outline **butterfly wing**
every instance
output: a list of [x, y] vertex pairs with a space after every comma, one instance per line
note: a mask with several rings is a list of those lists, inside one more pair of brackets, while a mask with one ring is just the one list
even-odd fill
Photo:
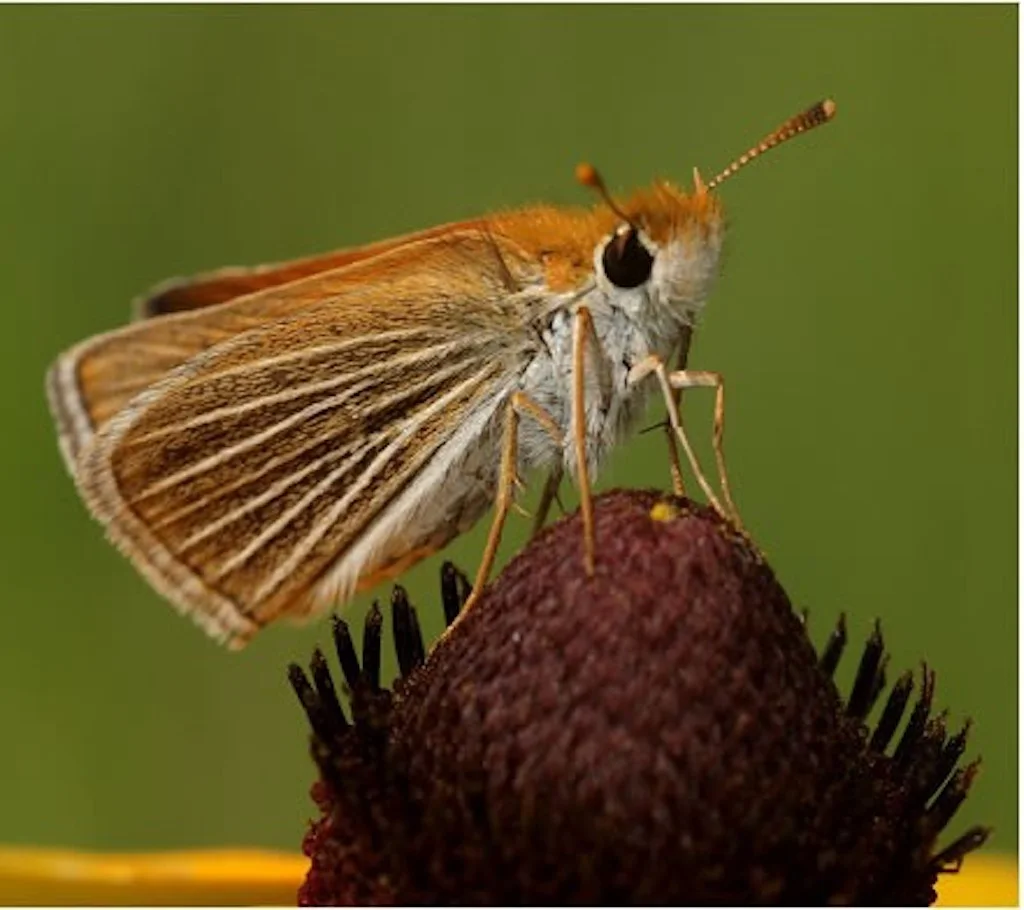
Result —
[[372, 244], [284, 262], [257, 266], [224, 268], [184, 279], [173, 279], [163, 282], [133, 302], [133, 311], [136, 317], [142, 319], [199, 309], [229, 301], [325, 272], [351, 266], [361, 261], [422, 241], [454, 232], [482, 228], [482, 222], [476, 221], [442, 226]]
[[[363, 584], [438, 547], [461, 529], [449, 502], [438, 501], [435, 518], [423, 506], [459, 491], [445, 484], [462, 457], [492, 438], [489, 430], [536, 342], [524, 323], [523, 283], [530, 269], [513, 247], [475, 230], [423, 242], [402, 256], [380, 257], [359, 281], [331, 272], [194, 314], [189, 330], [215, 337], [227, 321], [242, 323], [260, 310], [261, 324], [213, 344], [179, 366], [105, 422], [78, 457], [76, 479], [89, 506], [117, 544], [164, 595], [216, 637], [242, 644], [262, 625], [283, 613], [302, 614], [348, 596]], [[308, 280], [321, 282], [317, 303], [310, 306]], [[487, 508], [476, 489], [470, 511]], [[151, 323], [177, 332], [173, 317]]]
[[388, 269], [416, 263], [419, 256], [431, 255], [456, 236], [485, 236], [468, 224], [428, 231], [401, 241], [392, 241], [268, 267], [223, 270], [185, 281], [166, 283], [135, 305], [144, 320], [82, 342], [60, 356], [47, 374], [46, 386], [51, 410], [57, 424], [61, 450], [72, 475], [81, 450], [89, 443], [96, 429], [125, 407], [131, 399], [190, 358], [241, 333], [338, 296], [376, 272], [375, 260], [384, 258], [381, 268]]

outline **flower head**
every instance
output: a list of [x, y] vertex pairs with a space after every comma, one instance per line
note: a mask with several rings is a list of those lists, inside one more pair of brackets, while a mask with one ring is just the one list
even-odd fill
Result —
[[[924, 668], [917, 698], [897, 736], [915, 687], [909, 673], [896, 680], [872, 729], [864, 720], [886, 689], [884, 645], [877, 625], [866, 645], [849, 698], [842, 698], [831, 678], [847, 637], [842, 620], [820, 657], [766, 561], [749, 540], [705, 507], [652, 492], [616, 492], [597, 500], [598, 565], [592, 578], [583, 573], [579, 518], [565, 519], [538, 536], [426, 657], [415, 611], [401, 588], [395, 588], [392, 612], [401, 677], [390, 692], [379, 685], [382, 614], [370, 613], [360, 665], [345, 623], [335, 620], [336, 647], [351, 700], [351, 720], [346, 719], [323, 654], [314, 655], [310, 681], [297, 666], [290, 673], [313, 727], [313, 754], [322, 775], [313, 792], [322, 813], [303, 845], [313, 864], [299, 897], [304, 903], [930, 903], [936, 878], [984, 840], [987, 831], [975, 828], [941, 850], [937, 838], [968, 792], [978, 763], [959, 768], [968, 728], [948, 737], [943, 714], [932, 716], [934, 674]], [[448, 565], [442, 575], [442, 599], [450, 623], [469, 590], [465, 580]]]

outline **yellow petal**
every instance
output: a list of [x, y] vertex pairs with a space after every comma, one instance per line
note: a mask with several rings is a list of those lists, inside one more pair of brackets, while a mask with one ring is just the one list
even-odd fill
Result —
[[299, 888], [310, 862], [302, 856], [252, 849], [225, 849], [149, 854], [92, 854], [60, 850], [0, 847], [0, 905], [22, 904], [79, 905], [87, 904], [142, 905], [295, 905]]
[[935, 906], [953, 907], [958, 906], [1019, 906], [1018, 873], [1016, 857], [989, 853], [967, 856], [959, 873], [940, 875], [937, 883], [938, 899]]
[[[71, 851], [0, 847], [0, 905], [99, 905], [295, 905], [299, 886], [308, 868], [309, 860], [297, 855], [250, 849], [193, 851], [156, 854], [90, 854]], [[1018, 879], [1016, 858], [994, 854], [968, 856], [960, 873], [941, 875], [938, 882], [939, 898], [935, 906], [1018, 906]]]

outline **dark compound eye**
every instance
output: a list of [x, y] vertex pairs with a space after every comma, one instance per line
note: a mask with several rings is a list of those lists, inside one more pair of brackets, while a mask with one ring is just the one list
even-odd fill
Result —
[[625, 289], [638, 287], [649, 279], [653, 265], [653, 258], [641, 241], [635, 228], [628, 226], [618, 232], [606, 245], [602, 258], [602, 263], [606, 276], [615, 286]]

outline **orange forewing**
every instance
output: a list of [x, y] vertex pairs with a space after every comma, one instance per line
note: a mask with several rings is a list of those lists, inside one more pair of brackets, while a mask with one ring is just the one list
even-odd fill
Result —
[[[590, 258], [596, 241], [615, 226], [616, 215], [604, 207], [592, 210], [538, 206], [494, 216], [449, 224], [362, 246], [269, 265], [225, 268], [186, 279], [175, 279], [161, 284], [135, 303], [136, 314], [142, 318], [203, 308], [331, 270], [343, 268], [418, 241], [465, 230], [490, 230], [520, 243], [524, 250], [544, 262], [549, 286], [563, 291], [590, 267]], [[679, 219], [699, 224], [717, 213], [717, 200], [706, 193], [688, 197], [666, 182], [638, 192], [623, 205], [630, 214], [645, 213], [644, 228], [660, 243]]]
[[433, 229], [395, 240], [266, 267], [227, 270], [164, 286], [136, 306], [138, 312], [153, 317], [90, 339], [64, 353], [49, 372], [47, 379], [48, 396], [59, 425], [62, 451], [73, 472], [78, 454], [91, 439], [94, 432], [138, 394], [192, 357], [242, 332], [332, 298], [346, 288], [371, 281], [377, 269], [398, 270], [413, 266], [426, 248], [470, 232], [481, 222], [466, 222]]
[[162, 283], [134, 303], [135, 314], [139, 319], [208, 307], [324, 272], [346, 267], [393, 250], [402, 246], [450, 232], [481, 227], [481, 221], [466, 221], [442, 226], [371, 244], [283, 262], [249, 267], [228, 267], [185, 279], [173, 279]]

